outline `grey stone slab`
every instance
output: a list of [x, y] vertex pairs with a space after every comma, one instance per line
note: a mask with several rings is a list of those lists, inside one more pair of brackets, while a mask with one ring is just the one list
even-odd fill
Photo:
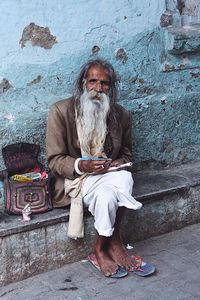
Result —
[[57, 224], [63, 222], [65, 222], [69, 220], [69, 209], [64, 209], [60, 208], [62, 209], [55, 209], [46, 213], [42, 214], [36, 214], [32, 215], [32, 218], [30, 222], [23, 222], [22, 216], [18, 215], [9, 215], [3, 212], [3, 209], [0, 209], [0, 237], [8, 236], [8, 235], [21, 232], [33, 230], [39, 228], [43, 226], [47, 226]]
[[175, 191], [179, 189], [185, 189], [188, 185], [191, 186], [200, 185], [200, 162], [192, 162], [192, 163], [180, 165], [181, 166], [172, 166], [157, 170], [145, 170], [137, 172], [133, 175], [135, 182], [134, 193], [138, 199], [145, 198], [145, 195], [149, 195], [153, 194], [154, 195], [169, 192]]
[[134, 179], [135, 183], [133, 195], [139, 200], [145, 199], [146, 198], [158, 196], [160, 195], [174, 192], [178, 190], [182, 190], [187, 189], [189, 181], [185, 178], [179, 175], [168, 174], [160, 173], [157, 174], [152, 172], [152, 174], [144, 174], [146, 173], [141, 174], [139, 173], [134, 175]]

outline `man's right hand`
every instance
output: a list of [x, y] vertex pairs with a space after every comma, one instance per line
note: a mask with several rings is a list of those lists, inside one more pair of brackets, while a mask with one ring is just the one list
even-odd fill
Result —
[[99, 153], [94, 156], [100, 158], [105, 158], [105, 160], [80, 160], [79, 163], [79, 167], [80, 171], [84, 172], [85, 173], [91, 173], [100, 174], [106, 172], [112, 162], [112, 160], [107, 160], [107, 155], [106, 157], [105, 153]]

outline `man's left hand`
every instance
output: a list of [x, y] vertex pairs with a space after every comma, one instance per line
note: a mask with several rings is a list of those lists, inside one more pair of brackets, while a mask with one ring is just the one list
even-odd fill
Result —
[[113, 160], [110, 165], [110, 167], [117, 167], [124, 163], [124, 160], [122, 159], [116, 159], [118, 160]]

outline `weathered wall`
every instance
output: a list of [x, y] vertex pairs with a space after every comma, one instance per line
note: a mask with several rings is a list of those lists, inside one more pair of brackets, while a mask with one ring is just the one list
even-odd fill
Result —
[[[71, 95], [73, 88], [73, 83], [81, 64], [89, 58], [101, 57], [107, 59], [114, 65], [120, 77], [120, 102], [133, 112], [134, 153], [136, 162], [142, 166], [147, 164], [155, 166], [185, 162], [200, 159], [199, 118], [199, 95], [200, 89], [199, 80], [200, 76], [199, 33], [188, 33], [185, 39], [186, 50], [182, 51], [183, 43], [173, 32], [169, 32], [165, 24], [160, 24], [161, 17], [170, 5], [170, 1], [165, 5], [166, 1], [128, 0], [75, 1], [69, 0], [48, 1], [30, 0], [1, 0], [0, 5], [0, 38], [1, 42], [0, 53], [0, 148], [10, 143], [23, 141], [40, 143], [42, 150], [41, 159], [45, 160], [44, 142], [46, 121], [49, 106], [57, 100]], [[171, 17], [181, 13], [176, 8], [176, 1], [171, 1], [171, 5], [175, 7]], [[5, 167], [0, 159], [0, 167]], [[193, 48], [188, 50], [192, 43]], [[182, 38], [185, 33], [181, 32]]]

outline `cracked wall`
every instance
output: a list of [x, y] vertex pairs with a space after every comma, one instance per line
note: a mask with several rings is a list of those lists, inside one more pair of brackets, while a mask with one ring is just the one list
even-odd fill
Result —
[[[14, 1], [11, 8], [8, 0], [1, 0], [0, 5], [0, 10], [4, 12], [1, 16], [0, 25], [1, 48], [0, 53], [0, 115], [1, 119], [0, 138], [0, 147], [20, 141], [40, 143], [41, 147], [41, 154], [40, 159], [45, 162], [45, 150], [44, 145], [46, 121], [50, 105], [56, 101], [72, 94], [74, 81], [81, 65], [88, 59], [99, 57], [109, 60], [114, 66], [118, 73], [120, 80], [120, 95], [119, 102], [131, 111], [133, 116], [134, 155], [137, 168], [165, 166], [169, 164], [178, 164], [200, 159], [199, 118], [199, 96], [200, 92], [199, 77], [200, 68], [199, 61], [198, 39], [194, 37], [190, 40], [193, 44], [195, 51], [187, 50], [176, 53], [179, 46], [179, 35], [169, 32], [170, 36], [166, 37], [166, 28], [160, 25], [161, 17], [166, 10], [173, 9], [178, 15], [181, 8], [177, 8], [177, 1], [168, 2], [166, 8], [164, 0], [158, 1], [137, 0], [133, 2], [127, 0], [111, 1], [101, 0], [93, 6], [93, 0], [75, 2], [71, 0], [55, 2], [51, 0], [46, 4], [36, 0], [24, 1]], [[1, 156], [0, 161], [1, 170], [4, 166]], [[186, 14], [186, 10], [182, 7], [182, 11]], [[172, 27], [169, 21], [168, 28]]]

